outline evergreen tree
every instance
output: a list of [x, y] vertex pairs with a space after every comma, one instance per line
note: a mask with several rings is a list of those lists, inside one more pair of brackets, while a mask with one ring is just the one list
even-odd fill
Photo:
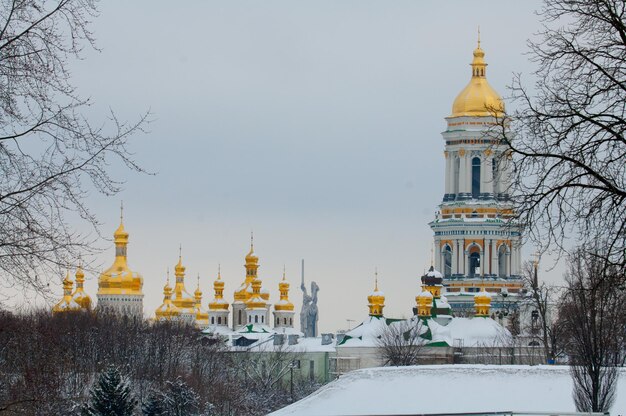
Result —
[[142, 412], [144, 416], [166, 416], [166, 411], [163, 396], [159, 393], [153, 392], [142, 405]]
[[92, 388], [90, 394], [91, 395], [90, 402], [83, 410], [83, 416], [132, 416], [137, 403], [132, 394], [130, 387], [127, 382], [121, 375], [117, 368], [110, 366], [105, 372], [101, 373], [97, 382]]

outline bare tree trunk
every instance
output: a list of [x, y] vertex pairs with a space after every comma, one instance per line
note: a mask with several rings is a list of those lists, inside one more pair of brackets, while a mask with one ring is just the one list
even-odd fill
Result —
[[618, 373], [617, 367], [624, 365], [626, 343], [624, 329], [626, 322], [626, 295], [620, 285], [624, 278], [624, 270], [613, 266], [607, 266], [602, 255], [598, 255], [580, 249], [569, 257], [570, 262], [568, 274], [566, 275], [567, 289], [562, 301], [560, 315], [563, 322], [574, 385], [574, 398], [578, 411], [591, 412], [603, 412], [609, 410], [614, 400]]

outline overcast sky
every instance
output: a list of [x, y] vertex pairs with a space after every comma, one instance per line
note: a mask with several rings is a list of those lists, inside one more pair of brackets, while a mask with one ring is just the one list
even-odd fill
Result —
[[[373, 288], [375, 267], [379, 270], [380, 289], [386, 293], [386, 316], [398, 317], [411, 315], [422, 272], [429, 266], [432, 234], [428, 226], [443, 195], [443, 131], [453, 100], [470, 79], [470, 64], [480, 24], [490, 84], [505, 97], [514, 71], [529, 75], [533, 68], [526, 55], [526, 40], [538, 30], [537, 1], [227, 1], [179, 1], [101, 1], [101, 14], [92, 25], [101, 51], [85, 53], [85, 59], [72, 66], [79, 91], [96, 102], [90, 113], [96, 122], [111, 107], [124, 119], [133, 119], [149, 108], [154, 115], [148, 134], [134, 138], [132, 148], [143, 167], [157, 175], [137, 175], [113, 166], [115, 176], [126, 181], [123, 193], [112, 199], [93, 194], [90, 203], [103, 223], [103, 233], [109, 238], [119, 223], [119, 201], [124, 200], [126, 229], [130, 234], [129, 265], [144, 276], [144, 312], [150, 316], [161, 302], [166, 270], [177, 262], [179, 243], [188, 272], [188, 288], [193, 292], [199, 272], [206, 303], [213, 295], [212, 284], [220, 262], [228, 301], [244, 278], [244, 262], [252, 229], [261, 266], [259, 275], [275, 302], [284, 264], [292, 285], [291, 296], [299, 313], [302, 296], [299, 288], [301, 259], [305, 259], [307, 287], [313, 279], [319, 284], [320, 330], [331, 331], [347, 327], [347, 319], [362, 320], [367, 314], [366, 297]], [[105, 267], [113, 261], [114, 252], [112, 242], [97, 260]], [[89, 274], [86, 289], [95, 297], [98, 275]], [[526, 246], [525, 259], [534, 250]]]

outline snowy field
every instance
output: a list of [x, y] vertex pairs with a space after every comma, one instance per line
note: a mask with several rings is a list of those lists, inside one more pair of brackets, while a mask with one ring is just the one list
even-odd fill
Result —
[[[275, 416], [297, 415], [302, 416], [349, 415], [395, 415], [410, 414], [508, 411], [529, 412], [575, 412], [572, 396], [572, 383], [568, 368], [564, 366], [503, 366], [481, 365], [445, 365], [439, 366], [387, 367], [358, 370], [347, 374], [328, 384], [309, 396], [270, 415]], [[616, 400], [611, 411], [612, 415], [626, 415], [626, 371], [622, 371], [618, 385]]]

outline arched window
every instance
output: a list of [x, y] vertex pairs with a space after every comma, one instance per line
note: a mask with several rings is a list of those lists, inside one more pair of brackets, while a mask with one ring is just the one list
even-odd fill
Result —
[[219, 324], [221, 325], [222, 321], [221, 323], [221, 317], [218, 317], [218, 321], [217, 319], [218, 323]]
[[470, 278], [472, 278], [480, 274], [480, 253], [477, 251], [475, 251], [469, 254], [469, 272], [468, 274]]
[[238, 310], [238, 324], [241, 325], [242, 323], [242, 310]]
[[292, 318], [290, 318], [290, 319], [289, 322], [290, 320], [290, 325], [293, 325]]
[[261, 316], [261, 323], [264, 323], [264, 316]]
[[277, 316], [276, 321], [276, 325], [279, 325], [279, 319]]
[[215, 322], [215, 318], [213, 317], [211, 317], [211, 324], [214, 324]]
[[258, 315], [255, 315], [255, 323], [258, 323]]
[[448, 245], [447, 244], [444, 248], [443, 252], [444, 274], [445, 278], [450, 278], [452, 274], [452, 251], [450, 246]]
[[287, 325], [287, 319], [285, 316], [284, 321], [284, 325]]
[[508, 274], [507, 265], [507, 250], [506, 246], [503, 244], [499, 247], [498, 254], [498, 273], [499, 277], [505, 278]]
[[472, 198], [478, 199], [480, 195], [480, 183], [481, 177], [480, 179], [481, 162], [479, 157], [474, 157], [472, 160]]

